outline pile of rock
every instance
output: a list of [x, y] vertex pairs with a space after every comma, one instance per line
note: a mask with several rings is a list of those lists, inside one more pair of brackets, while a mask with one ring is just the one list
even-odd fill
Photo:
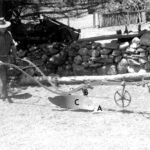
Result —
[[[150, 72], [150, 33], [148, 30], [140, 39], [136, 37], [131, 40], [133, 41], [128, 42], [124, 42], [120, 43], [119, 41], [115, 40], [109, 43], [104, 44], [93, 42], [75, 42], [68, 46], [64, 45], [61, 43], [46, 44], [36, 45], [29, 46], [28, 50], [18, 50], [18, 56], [22, 58], [26, 57], [34, 63], [47, 75], [53, 73], [64, 76], [81, 75], [111, 75], [138, 72]], [[35, 71], [36, 70], [32, 71], [32, 75], [39, 74]]]
[[[92, 42], [94, 43], [89, 42], [85, 42], [79, 43], [81, 42], [75, 42], [69, 46], [67, 50], [68, 54], [68, 57], [65, 65], [59, 67], [60, 72], [62, 72], [62, 70], [66, 70], [65, 74], [66, 73], [68, 75], [72, 74], [73, 75], [98, 75], [113, 74], [117, 74], [117, 72], [115, 64], [115, 60], [118, 61], [122, 60], [121, 59], [121, 52], [118, 50], [117, 49], [119, 45], [117, 42], [113, 43], [110, 43], [106, 45], [101, 45], [103, 44]], [[113, 52], [113, 56], [112, 54]]]
[[[22, 58], [26, 58], [30, 60], [32, 62], [37, 66], [39, 67], [41, 71], [48, 75], [52, 73], [56, 73], [57, 71], [58, 66], [60, 66], [65, 63], [67, 55], [66, 49], [66, 45], [65, 45], [61, 43], [55, 43], [51, 44], [46, 44], [32, 45], [28, 45], [26, 49], [19, 49], [17, 55], [18, 53], [18, 57]], [[39, 75], [39, 73], [34, 69], [36, 68], [28, 68], [24, 70], [29, 73], [31, 75]], [[26, 62], [18, 60], [18, 65], [24, 67], [22, 66], [26, 67], [28, 65]]]
[[126, 59], [127, 63], [126, 62], [127, 66], [127, 72], [131, 73], [138, 72], [149, 72], [150, 70], [150, 45], [149, 40], [150, 42], [150, 32], [146, 32], [140, 39], [138, 38], [134, 38], [131, 43], [125, 50], [124, 55], [123, 53], [123, 58]]
[[58, 74], [62, 74], [62, 70], [65, 70], [62, 75], [111, 75], [128, 73], [139, 72], [149, 72], [150, 68], [150, 33], [146, 32], [140, 39], [136, 37], [131, 40], [133, 41], [120, 43], [117, 39], [109, 43], [103, 44], [92, 42], [94, 43], [88, 42], [76, 42], [70, 45], [68, 48], [67, 53], [68, 51], [68, 56], [66, 61], [64, 65], [58, 67]]

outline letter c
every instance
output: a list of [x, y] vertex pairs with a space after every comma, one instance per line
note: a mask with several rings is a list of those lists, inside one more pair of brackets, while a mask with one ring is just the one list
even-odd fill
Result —
[[79, 99], [75, 99], [75, 105], [80, 105], [76, 102], [79, 101]]

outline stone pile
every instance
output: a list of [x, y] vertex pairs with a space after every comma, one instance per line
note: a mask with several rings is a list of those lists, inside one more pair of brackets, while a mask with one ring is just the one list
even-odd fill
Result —
[[[137, 72], [150, 72], [150, 33], [148, 30], [140, 39], [136, 37], [132, 39], [129, 43], [128, 41], [120, 43], [119, 41], [115, 40], [109, 43], [104, 44], [93, 42], [75, 42], [68, 46], [61, 44], [63, 43], [44, 44], [28, 46], [28, 50], [19, 50], [17, 55], [21, 58], [26, 57], [34, 63], [47, 75], [54, 73], [62, 76], [85, 75], [112, 75]], [[34, 72], [31, 68], [27, 70], [33, 74], [31, 75], [39, 75], [34, 69]]]
[[[140, 39], [136, 37], [132, 39], [133, 40], [129, 42], [125, 42], [121, 43], [116, 40], [115, 40], [110, 43], [103, 44], [92, 42], [94, 43], [86, 42], [79, 43], [74, 43], [68, 47], [68, 59], [65, 63], [65, 65], [61, 66], [58, 67], [58, 74], [63, 73], [61, 74], [64, 75], [111, 75], [128, 73], [139, 72], [149, 72], [150, 70], [150, 34], [148, 31], [147, 33], [143, 35]], [[61, 73], [63, 69], [65, 72]]]
[[[91, 43], [89, 42], [85, 42], [79, 43], [81, 42], [75, 42], [69, 46], [67, 50], [68, 54], [68, 57], [66, 63], [65, 61], [65, 65], [59, 67], [58, 70], [58, 71], [62, 72], [62, 70], [66, 70], [66, 72], [69, 76], [70, 74], [75, 75], [96, 75], [113, 74], [117, 74], [117, 73], [114, 60], [118, 61], [117, 58], [119, 59], [120, 58], [121, 60], [121, 52], [119, 51], [114, 51], [114, 54], [113, 51], [115, 48], [116, 50], [119, 45], [118, 43], [112, 44], [114, 43], [110, 43], [106, 45], [108, 46], [104, 46], [99, 43], [94, 43], [96, 42]], [[112, 54], [113, 52], [113, 56]]]
[[[32, 62], [37, 66], [39, 67], [41, 71], [45, 73], [47, 75], [49, 75], [53, 73], [56, 73], [57, 71], [58, 66], [60, 66], [65, 63], [67, 55], [66, 49], [66, 45], [65, 45], [61, 43], [54, 43], [52, 44], [46, 44], [32, 45], [28, 45], [26, 49], [19, 49], [17, 53], [18, 57], [21, 58], [26, 58], [30, 60]], [[39, 74], [34, 68], [30, 68], [30, 67], [24, 70], [29, 73], [31, 75], [39, 75]], [[17, 64], [23, 68], [24, 68], [29, 65], [29, 64], [23, 61], [19, 60], [18, 60]]]

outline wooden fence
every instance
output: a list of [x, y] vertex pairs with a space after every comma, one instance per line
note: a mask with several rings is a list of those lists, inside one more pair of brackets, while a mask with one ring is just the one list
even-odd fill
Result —
[[[140, 22], [146, 22], [146, 12], [144, 11], [134, 11], [130, 12], [122, 12], [112, 13], [102, 14], [98, 12], [94, 13], [93, 16], [93, 26], [96, 27], [97, 24], [98, 26], [101, 27], [116, 26], [120, 25], [131, 24], [136, 24]], [[97, 14], [97, 18], [96, 16]], [[97, 23], [96, 25], [96, 21]]]

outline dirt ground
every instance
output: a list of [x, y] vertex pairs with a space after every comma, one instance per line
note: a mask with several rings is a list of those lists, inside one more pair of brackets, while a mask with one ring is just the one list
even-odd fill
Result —
[[[129, 107], [123, 109], [118, 107], [115, 103], [113, 99], [115, 91], [120, 89], [120, 86], [96, 86], [93, 90], [89, 90], [89, 95], [95, 106], [101, 105], [103, 111], [95, 112], [75, 111], [62, 109], [52, 104], [48, 101], [48, 97], [52, 97], [56, 95], [47, 91], [41, 87], [21, 87], [18, 89], [18, 93], [14, 95], [12, 99], [15, 103], [11, 104], [0, 101], [0, 150], [69, 150], [73, 150], [77, 149], [82, 150], [89, 150], [91, 149], [96, 150], [100, 149], [107, 150], [148, 150], [150, 147], [149, 138], [150, 140], [150, 95], [147, 88], [130, 85], [126, 87], [132, 97], [132, 101]], [[78, 86], [62, 85], [61, 89], [66, 89]], [[83, 95], [79, 91], [77, 94]], [[97, 99], [93, 96], [99, 97]]]
[[[147, 88], [130, 85], [126, 87], [132, 96], [132, 101], [129, 107], [124, 109], [117, 107], [113, 99], [115, 91], [121, 88], [120, 86], [98, 86], [88, 92], [95, 106], [101, 105], [103, 111], [93, 113], [93, 112], [74, 111], [61, 109], [52, 104], [48, 101], [48, 97], [52, 97], [56, 95], [47, 91], [41, 87], [21, 87], [14, 89], [19, 91], [11, 98], [14, 102], [12, 105], [6, 102], [0, 101], [0, 150], [77, 150], [100, 150], [149, 150], [150, 148], [150, 95]], [[83, 28], [81, 34], [82, 38], [86, 37], [97, 36], [97, 35], [114, 33], [116, 29], [124, 29], [123, 25], [122, 27], [116, 27], [96, 29], [90, 28]], [[71, 25], [80, 28], [82, 22], [88, 24], [89, 18], [87, 17], [83, 22], [82, 18], [79, 22], [73, 20]], [[66, 90], [72, 87], [74, 88], [78, 86], [65, 85], [61, 85], [61, 89]], [[130, 29], [137, 29], [137, 25], [131, 25]], [[142, 28], [149, 28], [149, 24], [144, 24]], [[82, 94], [81, 91], [75, 94]], [[93, 96], [97, 96], [99, 98], [91, 97]]]

